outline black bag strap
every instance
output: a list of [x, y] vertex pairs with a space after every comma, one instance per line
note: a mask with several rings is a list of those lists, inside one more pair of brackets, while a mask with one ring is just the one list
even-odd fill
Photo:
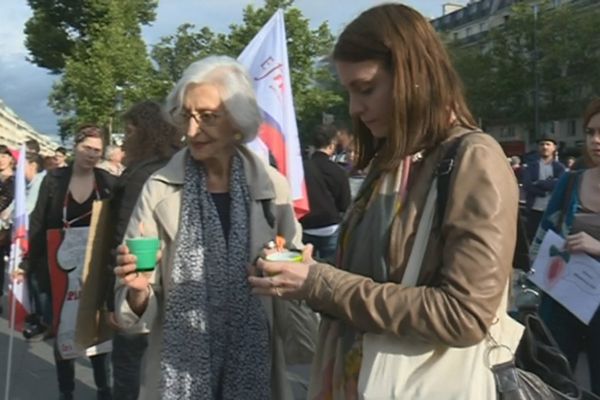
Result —
[[456, 163], [456, 158], [458, 150], [463, 140], [469, 135], [483, 132], [479, 130], [473, 130], [457, 137], [451, 141], [442, 159], [438, 164], [436, 173], [437, 179], [437, 211], [439, 228], [444, 220], [445, 210], [447, 203], [450, 183], [451, 175]]

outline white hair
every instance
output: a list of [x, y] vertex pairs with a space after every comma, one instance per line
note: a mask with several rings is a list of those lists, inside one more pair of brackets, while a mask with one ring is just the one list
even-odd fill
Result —
[[185, 93], [188, 86], [198, 84], [212, 84], [218, 87], [220, 92], [223, 103], [234, 124], [243, 136], [244, 142], [249, 142], [256, 137], [262, 119], [251, 80], [244, 66], [234, 59], [227, 56], [209, 56], [193, 63], [188, 66], [181, 77], [167, 97], [165, 106], [166, 118], [172, 123], [172, 114], [181, 112]]
[[113, 156], [116, 152], [121, 150], [120, 146], [116, 145], [107, 145], [104, 151], [104, 159], [110, 162]]

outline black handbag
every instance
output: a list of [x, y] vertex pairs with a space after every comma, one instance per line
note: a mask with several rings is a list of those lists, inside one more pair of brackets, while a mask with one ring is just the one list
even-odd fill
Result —
[[567, 359], [559, 349], [557, 344], [551, 334], [538, 315], [532, 313], [527, 315], [522, 319], [526, 329], [515, 355], [516, 360], [493, 366], [492, 371], [497, 384], [497, 400], [600, 400], [599, 397], [581, 388], [576, 381]]

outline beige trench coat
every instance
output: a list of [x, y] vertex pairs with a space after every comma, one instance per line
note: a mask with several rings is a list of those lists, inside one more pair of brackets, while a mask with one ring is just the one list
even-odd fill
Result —
[[[130, 308], [126, 299], [128, 289], [117, 280], [115, 291], [115, 312], [118, 323], [127, 333], [149, 333], [149, 344], [143, 362], [139, 400], [159, 400], [160, 367], [165, 299], [169, 292], [170, 275], [176, 247], [176, 238], [180, 220], [180, 210], [187, 149], [177, 153], [166, 166], [150, 177], [143, 189], [127, 229], [125, 239], [139, 235], [139, 224], [143, 223], [145, 236], [156, 235], [161, 239], [162, 258], [151, 279], [151, 292], [146, 311], [139, 317]], [[300, 226], [295, 219], [287, 180], [273, 168], [268, 166], [246, 148], [240, 147], [238, 151], [242, 158], [250, 196], [250, 262], [258, 256], [264, 245], [278, 234], [284, 236], [287, 242], [298, 248], [302, 247]], [[286, 363], [310, 363], [314, 352], [318, 321], [316, 315], [303, 304], [264, 297], [262, 301], [271, 328], [272, 370], [272, 400], [293, 400], [291, 388], [286, 375]], [[276, 220], [273, 227], [268, 223], [263, 205], [265, 200]]]

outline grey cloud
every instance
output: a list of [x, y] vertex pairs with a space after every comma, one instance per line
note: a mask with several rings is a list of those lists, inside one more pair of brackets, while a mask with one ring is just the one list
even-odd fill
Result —
[[48, 74], [43, 70], [27, 62], [24, 56], [11, 55], [10, 57], [0, 57], [0, 96], [10, 108], [39, 132], [52, 135], [57, 134], [58, 130], [56, 117], [48, 106], [46, 101], [55, 77]]

